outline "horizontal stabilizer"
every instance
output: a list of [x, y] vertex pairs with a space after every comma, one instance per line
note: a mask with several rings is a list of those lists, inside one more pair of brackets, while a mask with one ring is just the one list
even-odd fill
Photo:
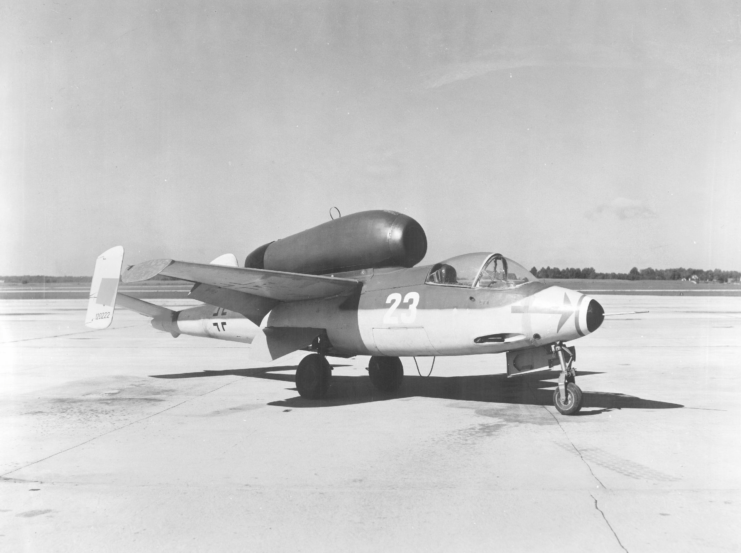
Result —
[[324, 332], [324, 329], [310, 328], [276, 327], [267, 327], [258, 332], [252, 343], [250, 356], [253, 361], [269, 362], [310, 345], [315, 338]]
[[120, 306], [148, 317], [155, 318], [170, 318], [177, 312], [124, 294], [118, 294], [116, 300], [116, 305]]
[[182, 262], [168, 259], [161, 259], [144, 262], [130, 267], [123, 272], [122, 279], [125, 283], [136, 282], [150, 279], [158, 275], [163, 275], [187, 281], [209, 285], [284, 302], [326, 298], [351, 295], [360, 285], [358, 281], [350, 279], [247, 268], [221, 266], [217, 265]]

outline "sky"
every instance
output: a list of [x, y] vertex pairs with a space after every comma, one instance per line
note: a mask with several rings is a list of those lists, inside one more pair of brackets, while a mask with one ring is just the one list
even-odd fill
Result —
[[205, 263], [228, 251], [242, 259], [257, 246], [329, 220], [332, 205], [345, 214], [372, 209], [398, 210], [418, 220], [429, 238], [425, 264], [472, 251], [496, 251], [530, 266], [573, 266], [625, 272], [634, 266], [741, 270], [741, 3], [700, 1], [548, 2], [380, 2], [81, 0], [46, 2], [0, 2], [0, 274], [91, 275], [97, 255], [112, 246], [124, 245], [128, 264], [164, 257]]

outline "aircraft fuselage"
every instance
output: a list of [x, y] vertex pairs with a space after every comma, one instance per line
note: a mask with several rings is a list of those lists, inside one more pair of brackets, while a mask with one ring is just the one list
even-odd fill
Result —
[[278, 306], [266, 317], [263, 327], [324, 327], [334, 350], [345, 355], [419, 356], [424, 355], [463, 355], [501, 352], [579, 338], [597, 329], [588, 323], [588, 307], [592, 299], [581, 293], [537, 281], [507, 290], [478, 289], [425, 283], [430, 266], [407, 269], [363, 271], [364, 274], [340, 275], [364, 281], [360, 293], [350, 297], [285, 303]]

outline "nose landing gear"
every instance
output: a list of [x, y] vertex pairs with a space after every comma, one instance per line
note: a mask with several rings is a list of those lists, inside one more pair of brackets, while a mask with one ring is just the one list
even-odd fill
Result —
[[563, 342], [557, 342], [553, 347], [558, 356], [562, 370], [559, 376], [558, 384], [553, 397], [554, 405], [559, 412], [564, 415], [574, 415], [578, 413], [582, 405], [582, 390], [575, 384], [576, 370], [573, 366], [574, 356], [571, 350], [564, 345]]

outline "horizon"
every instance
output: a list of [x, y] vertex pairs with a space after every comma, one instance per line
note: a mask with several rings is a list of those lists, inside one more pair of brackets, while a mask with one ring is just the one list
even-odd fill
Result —
[[[535, 266], [528, 268], [528, 272], [533, 268], [540, 270], [545, 269], [556, 269], [561, 270], [578, 269], [582, 270], [592, 268], [598, 274], [629, 274], [634, 267], [640, 271], [650, 269], [657, 271], [682, 270], [686, 271], [709, 272], [719, 271], [727, 273], [741, 273], [741, 270], [717, 268], [709, 269], [705, 269], [693, 267], [668, 267], [664, 268], [656, 267], [646, 267], [640, 268], [637, 266], [632, 267], [626, 271], [600, 271], [593, 267], [574, 267], [566, 266], [562, 267], [554, 266], [548, 266], [536, 267]], [[0, 275], [0, 279], [11, 278], [35, 277], [50, 278], [92, 278], [92, 272], [88, 275], [81, 274], [73, 275], [62, 275], [28, 274]], [[414, 266], [417, 267], [428, 265], [432, 266], [435, 263], [420, 263]], [[581, 278], [579, 277], [543, 277], [552, 279], [565, 278]], [[170, 279], [164, 279], [165, 281]]]

